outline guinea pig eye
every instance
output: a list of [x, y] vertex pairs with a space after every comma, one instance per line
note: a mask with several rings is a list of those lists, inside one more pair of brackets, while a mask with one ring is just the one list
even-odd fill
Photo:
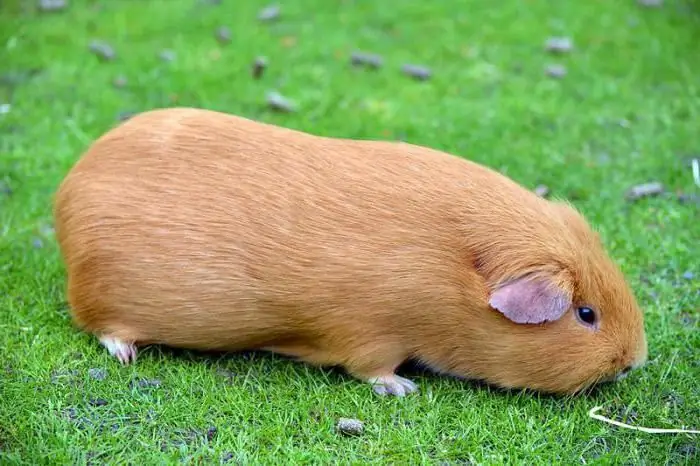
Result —
[[584, 323], [588, 325], [593, 325], [596, 321], [596, 315], [594, 311], [590, 308], [586, 307], [578, 307], [577, 312], [578, 318]]

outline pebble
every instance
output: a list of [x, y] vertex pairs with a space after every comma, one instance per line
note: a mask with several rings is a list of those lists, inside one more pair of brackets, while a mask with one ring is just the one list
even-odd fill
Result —
[[364, 429], [364, 423], [356, 419], [340, 418], [336, 424], [336, 428], [338, 432], [344, 435], [359, 435], [363, 433]]
[[223, 44], [228, 43], [231, 41], [231, 32], [229, 28], [224, 26], [223, 26], [221, 27], [220, 27], [216, 30], [215, 35], [216, 40]]
[[351, 53], [351, 64], [355, 66], [363, 66], [374, 69], [377, 69], [383, 66], [383, 59], [380, 55], [356, 51]]
[[280, 15], [280, 9], [278, 5], [270, 5], [260, 10], [258, 16], [258, 20], [263, 21], [272, 21], [277, 19]]
[[283, 96], [279, 93], [275, 91], [272, 91], [267, 94], [266, 98], [267, 104], [270, 108], [277, 111], [286, 112], [293, 112], [296, 110], [295, 105], [293, 102]]
[[550, 37], [546, 42], [545, 47], [547, 51], [555, 53], [567, 53], [573, 50], [573, 42], [570, 38], [566, 37]]
[[409, 76], [418, 80], [426, 80], [430, 78], [432, 74], [430, 69], [424, 66], [411, 64], [406, 64], [401, 67], [404, 74]]
[[161, 380], [157, 379], [150, 379], [142, 378], [131, 382], [131, 386], [132, 388], [136, 386], [140, 388], [159, 388], [162, 384]]
[[105, 61], [110, 61], [116, 59], [116, 53], [111, 45], [103, 41], [96, 40], [92, 40], [89, 45], [89, 50], [93, 53], [99, 58]]
[[255, 59], [252, 66], [252, 75], [254, 79], [260, 79], [267, 66], [267, 58], [260, 56]]
[[557, 79], [560, 79], [566, 76], [567, 72], [566, 68], [562, 65], [548, 65], [545, 69], [545, 74], [549, 77]]
[[677, 196], [679, 203], [683, 205], [696, 204], [696, 205], [700, 204], [700, 196], [699, 196], [695, 194], [690, 194], [682, 193]]
[[635, 201], [642, 198], [647, 197], [660, 195], [664, 192], [664, 188], [662, 184], [658, 182], [652, 182], [648, 183], [636, 185], [630, 188], [627, 192], [625, 196], [628, 201]]
[[126, 77], [122, 75], [118, 75], [120, 76], [115, 77], [112, 83], [115, 88], [125, 88], [128, 83], [128, 81]]
[[88, 375], [92, 378], [99, 381], [105, 380], [107, 376], [107, 372], [105, 369], [101, 368], [92, 368], [88, 370]]
[[162, 50], [159, 54], [159, 58], [164, 61], [167, 62], [171, 62], [175, 60], [176, 56], [175, 52], [173, 50], [167, 49], [166, 50]]
[[68, 4], [67, 0], [40, 0], [38, 3], [39, 10], [46, 12], [55, 12], [60, 11], [66, 8]]
[[541, 197], [546, 197], [549, 193], [549, 188], [545, 185], [541, 184], [536, 187], [535, 186], [534, 192], [535, 194]]
[[659, 7], [663, 5], [663, 0], [638, 0], [637, 3], [642, 6], [647, 7]]

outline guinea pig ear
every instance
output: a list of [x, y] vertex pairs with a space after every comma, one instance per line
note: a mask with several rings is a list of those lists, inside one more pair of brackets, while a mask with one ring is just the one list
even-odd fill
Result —
[[508, 281], [494, 290], [490, 298], [489, 304], [513, 322], [520, 324], [538, 324], [547, 321], [557, 321], [572, 306], [571, 290], [567, 289], [566, 285], [549, 278], [539, 276], [533, 277], [526, 276]]

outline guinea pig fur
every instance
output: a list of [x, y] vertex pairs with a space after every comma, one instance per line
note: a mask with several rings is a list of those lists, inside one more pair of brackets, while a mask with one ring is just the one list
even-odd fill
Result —
[[97, 336], [110, 353], [126, 364], [135, 361], [138, 345], [160, 344], [197, 350], [262, 350], [280, 353], [318, 366], [339, 365], [356, 378], [372, 384], [376, 393], [402, 396], [417, 389], [416, 384], [394, 373], [405, 360], [416, 360], [438, 373], [479, 380], [504, 388], [527, 388], [548, 393], [574, 394], [601, 381], [613, 381], [647, 361], [643, 315], [622, 273], [606, 253], [598, 235], [569, 203], [543, 199], [496, 171], [454, 155], [406, 143], [321, 137], [209, 110], [186, 108], [155, 109], [135, 116], [99, 137], [64, 178], [55, 196], [55, 230], [67, 273], [67, 295], [75, 325]]

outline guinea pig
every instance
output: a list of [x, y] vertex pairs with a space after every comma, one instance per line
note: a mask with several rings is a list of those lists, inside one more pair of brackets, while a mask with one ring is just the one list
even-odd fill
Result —
[[602, 381], [614, 381], [647, 361], [647, 347], [642, 312], [624, 276], [584, 217], [568, 202], [543, 199], [501, 173], [463, 157], [407, 143], [323, 137], [210, 110], [173, 107], [142, 112], [99, 137], [69, 171], [54, 195], [55, 232], [67, 275], [67, 298], [76, 326], [92, 334], [124, 365], [136, 360], [137, 346], [156, 344], [201, 351], [269, 351], [318, 366], [340, 366], [353, 377], [371, 384], [377, 393], [401, 396], [416, 391], [417, 384], [395, 373], [409, 359], [445, 376], [479, 380], [496, 387], [573, 395]]

